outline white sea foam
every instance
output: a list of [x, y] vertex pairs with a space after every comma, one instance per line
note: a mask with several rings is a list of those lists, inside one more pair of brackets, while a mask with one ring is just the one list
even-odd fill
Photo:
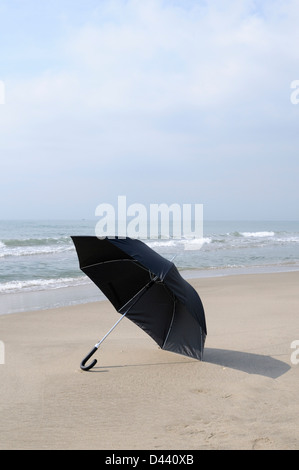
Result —
[[76, 278], [69, 278], [47, 279], [20, 280], [10, 281], [0, 284], [0, 293], [11, 293], [42, 290], [55, 289], [66, 287], [72, 287], [86, 284], [89, 280], [84, 276]]
[[184, 240], [184, 250], [189, 251], [193, 251], [191, 250], [197, 251], [195, 250], [200, 250], [204, 244], [209, 244], [212, 242], [212, 238], [204, 237], [202, 238], [196, 238], [188, 240]]
[[153, 249], [158, 248], [156, 249], [163, 248], [176, 248], [180, 250], [183, 249], [188, 251], [195, 250], [199, 250], [204, 244], [208, 244], [212, 242], [212, 238], [204, 237], [202, 238], [184, 239], [173, 239], [152, 241], [152, 240], [147, 241], [147, 245]]
[[280, 237], [276, 238], [276, 241], [286, 243], [299, 243], [299, 237], [293, 236], [288, 236], [284, 237]]
[[40, 245], [34, 246], [17, 246], [13, 247], [7, 246], [0, 241], [0, 258], [6, 257], [10, 257], [17, 256], [15, 257], [26, 256], [43, 255], [59, 253], [66, 252], [75, 250], [73, 246], [63, 245], [54, 245], [44, 246]]
[[272, 231], [261, 231], [257, 232], [241, 232], [241, 235], [244, 237], [250, 237], [259, 238], [268, 237], [272, 237], [276, 234]]
[[146, 244], [148, 244], [148, 246], [154, 249], [154, 248], [163, 247], [172, 247], [176, 246], [176, 241], [173, 239], [164, 239], [166, 240], [161, 239], [159, 240], [154, 241], [152, 240], [146, 241]]
[[5, 249], [5, 245], [4, 243], [0, 241], [0, 257], [3, 257], [4, 255]]

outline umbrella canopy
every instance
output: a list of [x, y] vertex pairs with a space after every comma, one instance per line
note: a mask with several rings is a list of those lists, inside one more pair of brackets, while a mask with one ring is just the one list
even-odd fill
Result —
[[201, 360], [207, 331], [204, 310], [200, 297], [192, 286], [181, 277], [175, 265], [158, 254], [139, 240], [127, 238], [108, 238], [100, 239], [94, 236], [72, 236], [77, 253], [81, 270], [98, 286], [120, 314], [124, 314], [153, 338], [162, 349], [181, 354]]

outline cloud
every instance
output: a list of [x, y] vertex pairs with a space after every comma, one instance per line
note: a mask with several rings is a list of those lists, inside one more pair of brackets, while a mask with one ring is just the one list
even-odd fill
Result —
[[[220, 8], [199, 2], [193, 2], [193, 7], [185, 10], [180, 2], [175, 8], [171, 4], [153, 0], [141, 2], [137, 1], [104, 3], [103, 9], [98, 8], [98, 17], [103, 20], [100, 25], [95, 22], [86, 24], [70, 38], [68, 52], [87, 83], [90, 83], [93, 96], [92, 102], [101, 109], [126, 108], [141, 111], [167, 111], [184, 107], [207, 108], [236, 102], [243, 94], [243, 100], [250, 96], [248, 101], [271, 87], [271, 83], [276, 82], [281, 63], [293, 47], [297, 29], [289, 17], [281, 19], [266, 8], [264, 14], [253, 9], [254, 1], [244, 1], [240, 7], [234, 2], [222, 1]], [[288, 32], [288, 40], [283, 36], [289, 24], [293, 26]], [[275, 2], [278, 9], [285, 11], [281, 2]]]
[[[212, 107], [233, 103], [242, 98], [258, 96], [276, 82], [282, 59], [294, 49], [294, 40], [297, 36], [296, 29], [290, 29], [287, 42], [279, 31], [277, 18], [265, 18], [252, 9], [253, 1], [240, 2], [243, 7], [237, 7], [236, 2], [223, 1], [219, 9], [200, 2], [193, 2], [194, 8], [184, 9], [179, 2], [175, 8], [170, 3], [154, 0], [141, 2], [132, 0], [126, 2], [118, 1], [104, 2], [95, 11], [93, 17], [80, 27], [70, 28], [68, 37], [62, 38], [59, 59], [62, 64], [59, 70], [45, 69], [23, 84], [33, 105], [45, 104], [47, 100], [53, 102], [59, 108], [77, 104], [85, 107], [89, 112], [118, 111], [157, 112], [188, 108], [208, 110]], [[286, 29], [286, 19], [278, 24]]]
[[[219, 2], [143, 0], [111, 0], [98, 3], [90, 1], [82, 12], [76, 1], [72, 10], [68, 2], [62, 2], [62, 9], [55, 3], [56, 18], [53, 11], [51, 17], [65, 26], [63, 30], [53, 26], [53, 44], [50, 40], [51, 27], [47, 24], [47, 41], [42, 43], [49, 61], [44, 60], [30, 69], [32, 63], [6, 79], [6, 105], [0, 108], [1, 152], [7, 156], [5, 162], [6, 180], [18, 181], [16, 191], [19, 195], [31, 190], [33, 178], [40, 179], [40, 197], [45, 203], [54, 181], [59, 200], [67, 187], [74, 201], [80, 201], [80, 192], [75, 193], [77, 185], [90, 191], [90, 198], [84, 196], [87, 211], [117, 194], [127, 194], [132, 203], [144, 198], [150, 203], [154, 190], [155, 201], [174, 202], [177, 197], [186, 202], [211, 202], [217, 217], [217, 200], [231, 206], [236, 203], [236, 191], [242, 187], [250, 191], [259, 166], [268, 189], [279, 174], [282, 154], [294, 170], [297, 120], [295, 108], [290, 105], [290, 82], [297, 78], [298, 4], [294, 1], [252, 1], [234, 2], [227, 0]], [[282, 190], [287, 189], [288, 173], [284, 171]], [[25, 59], [30, 50], [20, 43], [20, 49]], [[246, 208], [254, 205], [246, 197]], [[271, 165], [271, 174], [266, 174], [267, 165]], [[268, 200], [262, 210], [267, 213]], [[36, 39], [42, 36], [40, 27]], [[64, 198], [65, 209], [69, 210]]]

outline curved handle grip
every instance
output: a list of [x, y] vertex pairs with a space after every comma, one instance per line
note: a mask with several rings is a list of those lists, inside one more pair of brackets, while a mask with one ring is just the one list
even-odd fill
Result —
[[85, 365], [86, 363], [90, 358], [97, 350], [99, 348], [95, 347], [89, 352], [89, 353], [82, 361], [80, 365], [80, 367], [83, 371], [87, 371], [94, 367], [97, 362], [97, 361], [95, 358], [92, 363], [86, 366]]

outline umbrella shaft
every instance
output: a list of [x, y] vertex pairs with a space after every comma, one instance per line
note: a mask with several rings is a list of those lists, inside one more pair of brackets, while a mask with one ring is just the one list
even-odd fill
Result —
[[129, 311], [135, 304], [140, 298], [141, 294], [142, 296], [146, 290], [153, 285], [158, 278], [157, 274], [150, 282], [146, 285], [131, 299], [124, 305], [122, 306], [121, 310], [127, 306], [132, 300], [135, 297], [134, 301], [126, 311], [105, 335], [94, 347], [98, 349], [100, 345], [114, 329], [118, 324], [126, 315]]
[[128, 309], [118, 320], [105, 335], [94, 347], [98, 349], [100, 345], [114, 329], [125, 316], [128, 312]]

